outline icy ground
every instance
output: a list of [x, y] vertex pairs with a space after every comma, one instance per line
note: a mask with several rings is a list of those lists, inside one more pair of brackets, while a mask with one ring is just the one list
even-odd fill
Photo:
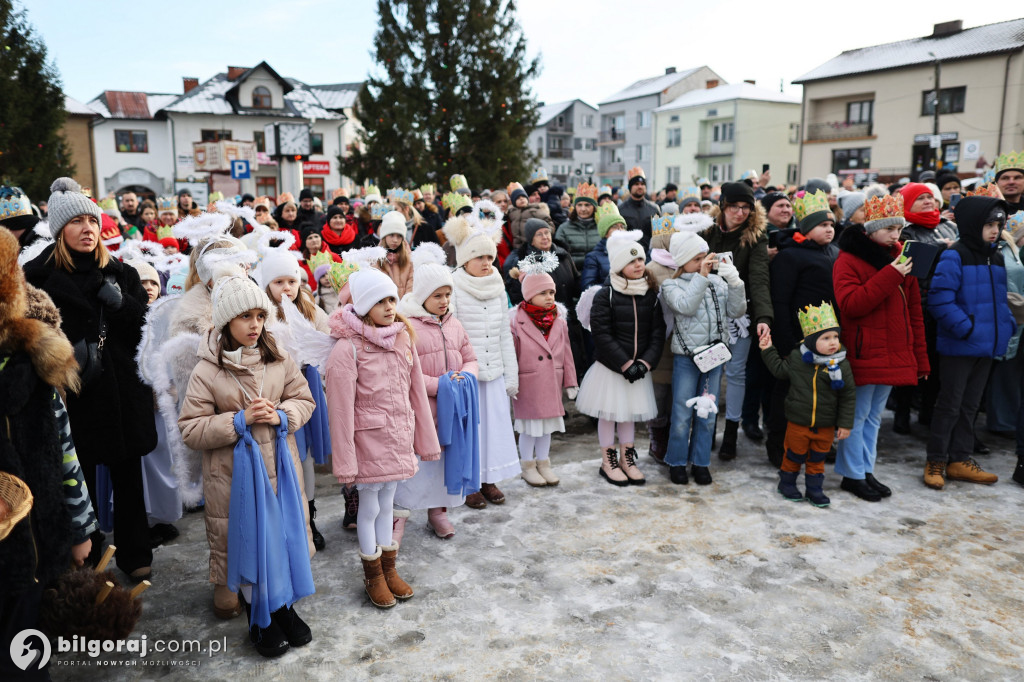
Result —
[[[665, 470], [646, 457], [646, 440], [639, 442], [647, 486], [616, 489], [599, 479], [596, 434], [578, 417], [553, 447], [553, 463], [563, 482], [555, 488], [531, 489], [519, 478], [502, 486], [508, 502], [479, 511], [462, 508], [452, 514], [458, 535], [442, 542], [425, 529], [425, 512], [413, 513], [399, 556], [399, 571], [417, 592], [413, 599], [386, 611], [371, 606], [363, 590], [354, 532], [341, 529], [343, 501], [330, 475], [318, 476], [318, 524], [329, 544], [312, 562], [318, 592], [296, 607], [313, 628], [314, 642], [271, 662], [260, 658], [248, 642], [243, 618], [222, 622], [213, 617], [202, 514], [189, 514], [180, 522], [181, 538], [155, 552], [153, 588], [146, 593], [143, 617], [135, 634], [153, 639], [226, 639], [227, 651], [216, 655], [148, 655], [148, 660], [192, 661], [191, 667], [50, 667], [56, 680], [137, 679], [221, 680], [251, 678], [279, 680], [422, 679], [780, 680], [831, 679], [1003, 680], [1024, 678], [1023, 489], [1010, 479], [1015, 460], [1010, 442], [982, 433], [994, 452], [978, 461], [1002, 477], [994, 487], [952, 482], [941, 493], [922, 486], [925, 429], [915, 423], [913, 436], [894, 436], [886, 419], [877, 477], [894, 489], [893, 497], [871, 505], [844, 493], [829, 466], [825, 489], [834, 502], [829, 510], [785, 501], [774, 490], [777, 479], [760, 446], [740, 436], [740, 457], [728, 465], [712, 460], [713, 486], [673, 486]], [[55, 653], [55, 661], [89, 661], [89, 657]]]

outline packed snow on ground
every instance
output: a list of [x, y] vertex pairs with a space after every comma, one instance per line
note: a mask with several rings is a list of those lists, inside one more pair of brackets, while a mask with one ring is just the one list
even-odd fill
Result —
[[[226, 641], [227, 651], [214, 655], [148, 655], [149, 666], [102, 670], [105, 679], [406, 679], [871, 680], [875, 679], [980, 680], [1024, 677], [1022, 554], [1024, 490], [1009, 479], [1015, 462], [1010, 442], [986, 435], [995, 452], [978, 460], [1002, 477], [994, 487], [952, 482], [941, 493], [922, 486], [925, 430], [915, 423], [912, 437], [894, 436], [886, 420], [877, 477], [894, 489], [893, 497], [872, 505], [844, 493], [829, 466], [825, 489], [834, 502], [828, 510], [786, 501], [774, 491], [777, 477], [760, 446], [740, 436], [740, 456], [728, 465], [712, 460], [713, 486], [672, 485], [665, 469], [646, 457], [646, 439], [638, 443], [647, 486], [616, 489], [599, 478], [596, 433], [579, 417], [551, 448], [560, 486], [535, 490], [517, 478], [502, 486], [508, 502], [481, 511], [454, 509], [455, 538], [441, 541], [426, 530], [425, 511], [412, 514], [399, 557], [400, 574], [417, 590], [414, 598], [386, 611], [373, 607], [364, 593], [354, 531], [342, 530], [343, 499], [329, 474], [317, 477], [318, 523], [329, 545], [312, 560], [317, 594], [298, 603], [297, 610], [313, 627], [314, 642], [275, 660], [263, 660], [249, 644], [243, 617], [226, 623], [213, 618], [202, 514], [189, 514], [180, 522], [181, 538], [155, 552], [153, 586], [145, 595], [145, 609], [135, 637]], [[56, 680], [96, 680], [96, 666], [50, 668]], [[89, 657], [55, 653], [55, 662], [89, 662]], [[104, 655], [103, 661], [132, 661], [132, 655]], [[192, 662], [183, 668], [163, 661]]]

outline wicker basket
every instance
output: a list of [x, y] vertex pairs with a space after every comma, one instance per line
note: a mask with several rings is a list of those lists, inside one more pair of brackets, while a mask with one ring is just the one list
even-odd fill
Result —
[[0, 541], [4, 540], [14, 527], [18, 523], [26, 517], [31, 509], [33, 502], [33, 497], [27, 485], [20, 479], [6, 472], [0, 472], [0, 497], [9, 508], [7, 516], [0, 521]]

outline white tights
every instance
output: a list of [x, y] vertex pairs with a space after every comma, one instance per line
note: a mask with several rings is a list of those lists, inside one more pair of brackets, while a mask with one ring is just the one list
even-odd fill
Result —
[[387, 547], [393, 544], [392, 534], [393, 526], [393, 504], [398, 482], [394, 481], [381, 484], [356, 484], [359, 491], [359, 508], [357, 516], [357, 534], [360, 552], [365, 555], [375, 554], [378, 546]]
[[549, 457], [551, 438], [550, 434], [538, 437], [534, 437], [523, 434], [519, 434], [519, 448], [521, 460], [526, 461], [533, 460], [535, 456], [537, 460], [547, 460]]
[[312, 453], [307, 453], [306, 460], [302, 462], [302, 467], [305, 492], [307, 501], [313, 501], [315, 493], [315, 483], [314, 460]]
[[617, 427], [619, 444], [634, 444], [635, 426], [634, 422], [615, 422], [603, 419], [598, 419], [598, 432], [600, 447], [606, 449], [614, 447], [615, 442], [616, 428]]

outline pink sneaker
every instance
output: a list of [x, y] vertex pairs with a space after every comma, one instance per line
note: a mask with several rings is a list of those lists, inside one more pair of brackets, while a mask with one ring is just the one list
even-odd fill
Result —
[[454, 536], [455, 530], [447, 516], [447, 509], [444, 507], [440, 508], [430, 508], [428, 511], [428, 523], [439, 538], [448, 539]]

